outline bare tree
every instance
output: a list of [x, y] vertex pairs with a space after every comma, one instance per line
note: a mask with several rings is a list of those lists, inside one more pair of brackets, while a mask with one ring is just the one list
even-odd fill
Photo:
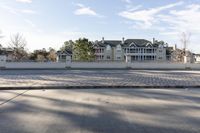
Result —
[[27, 44], [26, 40], [25, 39], [21, 34], [18, 33], [13, 35], [10, 37], [10, 42], [9, 44], [13, 51], [13, 57], [15, 61], [20, 61], [25, 58], [27, 57], [27, 53], [25, 49], [25, 48]]
[[185, 56], [188, 56], [186, 55], [187, 53], [188, 46], [190, 42], [191, 33], [183, 32], [181, 35], [181, 43], [183, 44], [183, 48]]

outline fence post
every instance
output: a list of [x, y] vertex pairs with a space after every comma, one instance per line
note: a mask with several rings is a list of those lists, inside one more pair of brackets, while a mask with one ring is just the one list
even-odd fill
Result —
[[131, 68], [131, 56], [127, 55], [126, 58], [126, 60], [127, 68]]
[[66, 58], [66, 68], [71, 68], [72, 59], [71, 55], [67, 55]]
[[0, 55], [0, 69], [2, 69], [6, 67], [6, 55]]

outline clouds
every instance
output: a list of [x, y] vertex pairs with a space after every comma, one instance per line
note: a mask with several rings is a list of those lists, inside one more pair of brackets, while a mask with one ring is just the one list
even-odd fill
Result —
[[16, 0], [16, 2], [27, 3], [32, 3], [32, 0]]
[[37, 12], [33, 10], [29, 9], [28, 9], [19, 10], [23, 13], [28, 14], [36, 14]]
[[184, 3], [182, 2], [177, 2], [179, 3], [175, 3], [159, 7], [155, 8], [139, 10], [135, 9], [136, 10], [128, 10], [120, 12], [119, 15], [120, 16], [130, 20], [136, 21], [137, 24], [142, 25], [146, 28], [148, 28], [152, 26], [154, 22], [158, 21], [156, 19], [156, 18], [159, 13], [163, 11], [180, 5]]
[[121, 0], [121, 1], [129, 4], [133, 2], [130, 0]]
[[76, 4], [77, 7], [78, 5], [78, 9], [75, 10], [74, 14], [77, 15], [85, 15], [90, 16], [103, 17], [94, 10], [89, 7], [84, 6], [86, 5], [80, 4]]
[[[132, 22], [131, 24], [134, 25], [131, 27], [142, 29], [149, 29], [153, 30], [158, 29], [156, 30], [161, 29], [163, 33], [160, 34], [163, 34], [170, 35], [170, 31], [173, 36], [176, 33], [186, 31], [196, 33], [200, 33], [200, 26], [199, 28], [200, 20], [200, 4], [189, 4], [189, 5], [181, 1], [179, 2], [170, 4], [158, 7], [156, 7], [149, 9], [143, 9], [129, 10], [121, 11], [118, 15]], [[160, 28], [164, 26], [164, 28]]]
[[191, 2], [185, 1], [180, 1], [178, 2], [169, 4], [158, 7], [146, 8], [144, 6], [140, 7], [140, 5], [138, 5], [138, 9], [136, 8], [133, 10], [127, 8], [127, 5], [125, 9], [125, 10], [118, 13], [119, 17], [125, 18], [125, 20], [124, 24], [129, 25], [129, 28], [133, 29], [137, 31], [143, 31], [144, 36], [146, 32], [150, 32], [159, 37], [159, 38], [163, 37], [164, 39], [165, 40], [173, 44], [177, 42], [181, 48], [180, 35], [182, 32], [191, 33], [192, 35], [190, 47], [190, 49], [192, 49], [195, 51], [200, 48], [198, 45], [199, 41], [200, 27], [200, 3], [189, 1]]
[[177, 30], [184, 30], [189, 31], [195, 33], [200, 33], [200, 26], [199, 28], [200, 20], [200, 5], [194, 4], [190, 5], [187, 5], [184, 9], [178, 10], [171, 10], [168, 15], [161, 15], [159, 16], [161, 20], [161, 21], [166, 22], [169, 24], [170, 24], [170, 29]]
[[[0, 24], [6, 36], [13, 32], [21, 32], [34, 33], [38, 40], [38, 42], [34, 42], [39, 44], [40, 38], [43, 38], [43, 34], [53, 34], [48, 36], [53, 40], [54, 32], [63, 38], [68, 37], [65, 39], [76, 38], [89, 35], [90, 39], [96, 39], [102, 36], [106, 36], [106, 38], [111, 38], [116, 39], [121, 36], [131, 37], [138, 38], [136, 37], [150, 39], [155, 36], [158, 39], [162, 39], [172, 44], [180, 42], [180, 39], [175, 40], [174, 38], [178, 36], [183, 31], [188, 31], [192, 33], [192, 39], [195, 39], [195, 42], [199, 42], [197, 34], [200, 34], [200, 2], [197, 0], [173, 0], [174, 2], [168, 0], [159, 2], [154, 0], [149, 1], [143, 0], [116, 0], [112, 1], [104, 0], [99, 1], [93, 0], [76, 0], [75, 4], [73, 0], [61, 0], [58, 2], [54, 0], [48, 2], [41, 0], [41, 2], [36, 2], [33, 0], [11, 0], [11, 3], [5, 0], [0, 3], [0, 16], [5, 19], [0, 20]], [[77, 27], [78, 30], [69, 29], [72, 27]], [[45, 41], [41, 43], [48, 44], [44, 42], [49, 39], [46, 37]], [[40, 36], [36, 35], [40, 33]], [[66, 32], [59, 33], [63, 31]], [[84, 23], [80, 22], [84, 21]]]
[[20, 9], [14, 8], [10, 6], [4, 5], [0, 5], [0, 9], [1, 8], [12, 14], [16, 15], [25, 14], [36, 14], [38, 13], [34, 10], [30, 9]]

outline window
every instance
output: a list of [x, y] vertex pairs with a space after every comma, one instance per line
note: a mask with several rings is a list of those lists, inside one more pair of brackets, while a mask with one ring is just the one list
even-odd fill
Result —
[[146, 53], [152, 53], [152, 49], [148, 49], [147, 48]]
[[109, 56], [107, 56], [107, 59], [111, 59], [111, 57]]
[[61, 57], [62, 59], [66, 59], [66, 55], [62, 55]]
[[121, 45], [117, 45], [116, 50], [118, 51], [116, 52], [121, 52], [122, 48]]
[[141, 52], [139, 53], [143, 53], [144, 51], [143, 50], [145, 49], [140, 49]]
[[117, 57], [117, 60], [120, 60], [121, 58], [122, 57]]
[[130, 51], [130, 53], [137, 53], [138, 51], [138, 50], [131, 48]]
[[159, 52], [164, 52], [161, 50], [159, 50]]

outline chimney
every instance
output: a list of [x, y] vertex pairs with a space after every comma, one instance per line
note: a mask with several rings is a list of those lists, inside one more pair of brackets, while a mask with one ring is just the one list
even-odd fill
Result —
[[125, 38], [123, 36], [122, 40], [122, 44], [126, 43], [125, 42]]
[[102, 42], [104, 45], [105, 40], [104, 42], [104, 37], [102, 37]]
[[155, 38], [153, 38], [153, 43], [152, 41], [153, 45], [155, 42]]

